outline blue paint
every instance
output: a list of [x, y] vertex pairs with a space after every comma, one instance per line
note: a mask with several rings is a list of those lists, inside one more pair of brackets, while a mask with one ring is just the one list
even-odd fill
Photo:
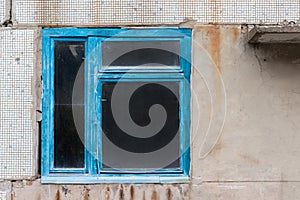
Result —
[[[42, 108], [42, 139], [41, 143], [42, 147], [42, 183], [72, 183], [76, 184], [91, 183], [185, 183], [189, 181], [190, 169], [190, 86], [191, 60], [191, 30], [187, 29], [169, 28], [161, 27], [163, 28], [143, 29], [103, 28], [99, 29], [87, 28], [46, 28], [42, 30], [42, 69], [43, 85]], [[180, 168], [174, 169], [165, 169], [150, 171], [146, 169], [137, 171], [123, 171], [113, 170], [105, 171], [101, 170], [102, 160], [101, 146], [102, 142], [101, 125], [101, 82], [106, 82], [109, 81], [118, 81], [131, 82], [135, 81], [152, 82], [168, 82], [173, 81], [180, 82], [180, 147], [181, 153], [180, 164]], [[86, 45], [85, 66], [85, 142], [86, 149], [85, 154], [85, 168], [81, 169], [65, 168], [54, 168], [54, 41], [84, 41]], [[101, 65], [102, 61], [102, 52], [101, 45], [103, 41], [180, 41], [180, 67], [153, 69], [138, 69], [132, 70], [121, 68], [104, 69]]]

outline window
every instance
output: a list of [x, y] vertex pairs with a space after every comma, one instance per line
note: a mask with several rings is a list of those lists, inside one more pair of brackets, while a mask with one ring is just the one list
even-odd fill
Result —
[[42, 110], [42, 183], [98, 183], [113, 182], [122, 183], [131, 182], [142, 183], [183, 182], [188, 181], [189, 176], [190, 160], [189, 134], [190, 128], [190, 81], [191, 33], [189, 29], [164, 28], [146, 29], [133, 29], [105, 28], [101, 29], [47, 28], [42, 30], [42, 67], [43, 87]]

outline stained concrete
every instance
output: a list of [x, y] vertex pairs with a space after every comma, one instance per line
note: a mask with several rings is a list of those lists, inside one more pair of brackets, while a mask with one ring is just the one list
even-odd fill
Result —
[[274, 26], [256, 26], [251, 30], [249, 32], [248, 37], [249, 43], [284, 43], [282, 44], [291, 43], [300, 43], [300, 28], [299, 24], [294, 22], [290, 22], [290, 24]]

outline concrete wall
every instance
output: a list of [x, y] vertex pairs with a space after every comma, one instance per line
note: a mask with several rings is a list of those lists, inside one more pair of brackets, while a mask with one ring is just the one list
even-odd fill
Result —
[[[299, 143], [300, 97], [300, 44], [271, 44], [251, 45], [247, 43], [248, 29], [252, 26], [242, 25], [211, 25], [195, 22], [183, 25], [193, 29], [192, 107], [191, 158], [191, 182], [187, 184], [156, 184], [128, 185], [124, 184], [74, 185], [41, 185], [38, 176], [37, 154], [39, 141], [38, 126], [41, 98], [40, 65], [40, 28], [41, 24], [59, 26], [68, 24], [90, 26], [106, 24], [104, 19], [109, 19], [108, 24], [119, 26], [138, 23], [145, 24], [182, 23], [186, 17], [192, 16], [201, 22], [239, 22], [258, 23], [261, 18], [263, 22], [275, 23], [287, 20], [299, 20], [300, 1], [271, 1], [249, 1], [247, 5], [241, 1], [210, 1], [205, 4], [192, 4], [181, 0], [167, 12], [159, 14], [147, 13], [145, 8], [132, 9], [140, 14], [126, 13], [136, 18], [114, 18], [94, 11], [90, 13], [91, 5], [102, 3], [98, 1], [86, 1], [81, 15], [72, 16], [72, 9], [79, 7], [75, 3], [66, 10], [67, 1], [23, 1], [13, 0], [13, 28], [0, 28], [0, 111], [0, 176], [0, 199], [132, 199], [161, 199], [198, 199], [211, 200], [217, 199], [232, 200], [248, 199], [285, 200], [298, 199], [300, 195], [300, 161], [298, 157], [300, 152]], [[193, 15], [186, 11], [175, 20], [172, 16], [172, 8], [180, 12], [178, 5], [185, 3], [195, 11]], [[0, 18], [9, 12], [7, 6], [2, 13], [0, 4]], [[197, 9], [208, 6], [210, 11], [200, 14], [206, 9]], [[158, 8], [152, 4], [154, 11], [160, 12]], [[121, 10], [119, 14], [123, 15], [125, 11]], [[131, 19], [123, 22], [122, 19]], [[144, 6], [137, 3], [136, 6]]]

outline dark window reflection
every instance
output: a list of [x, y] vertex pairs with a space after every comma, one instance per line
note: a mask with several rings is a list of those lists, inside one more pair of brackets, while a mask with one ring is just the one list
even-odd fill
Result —
[[107, 169], [111, 168], [120, 169], [146, 169], [180, 168], [180, 162], [179, 109], [179, 82], [104, 82], [102, 85], [102, 125], [103, 131], [102, 138], [102, 167]]
[[180, 66], [179, 58], [180, 52], [179, 45], [180, 47], [179, 41], [108, 41], [102, 43], [102, 65], [105, 66], [142, 66], [150, 66], [154, 67], [161, 66]]
[[83, 68], [85, 51], [85, 46], [84, 42], [73, 42], [57, 41], [55, 44], [55, 84], [54, 88], [55, 94], [54, 141], [54, 168], [84, 168], [84, 92], [84, 72]]

